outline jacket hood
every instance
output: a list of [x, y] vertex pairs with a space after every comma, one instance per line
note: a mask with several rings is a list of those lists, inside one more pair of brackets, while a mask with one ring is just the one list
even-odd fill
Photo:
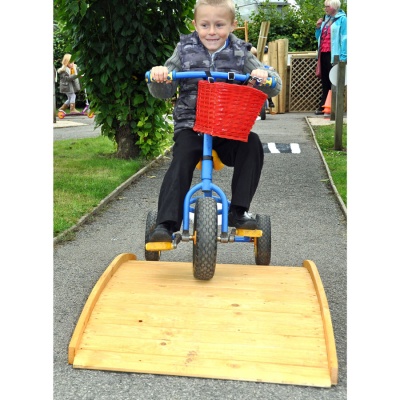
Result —
[[341, 9], [339, 9], [333, 18], [336, 19], [343, 17], [346, 17], [346, 13]]

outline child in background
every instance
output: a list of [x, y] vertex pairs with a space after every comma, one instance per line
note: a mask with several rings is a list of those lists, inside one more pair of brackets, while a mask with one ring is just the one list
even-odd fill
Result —
[[[182, 36], [171, 57], [166, 61], [165, 66], [156, 66], [151, 69], [151, 75], [154, 82], [148, 84], [149, 91], [155, 97], [163, 99], [172, 97], [177, 89], [178, 81], [167, 81], [168, 73], [172, 71], [206, 70], [213, 71], [230, 71], [241, 74], [248, 73], [265, 81], [272, 76], [278, 81], [276, 87], [264, 89], [271, 98], [280, 92], [282, 84], [280, 77], [274, 70], [268, 69], [250, 52], [251, 45], [239, 39], [232, 33], [237, 25], [235, 18], [235, 6], [232, 0], [197, 0], [194, 11], [194, 20], [195, 32]], [[184, 79], [179, 81], [180, 89], [173, 115], [174, 119], [174, 135], [173, 158], [163, 180], [158, 201], [157, 225], [149, 238], [149, 242], [168, 242], [172, 240], [172, 234], [180, 229], [183, 216], [183, 204], [185, 196], [191, 185], [194, 170], [202, 155], [203, 143], [202, 135], [193, 130], [196, 112], [197, 88], [198, 79]], [[246, 142], [217, 137], [213, 137], [213, 146], [223, 163], [234, 168], [231, 186], [232, 195], [228, 218], [228, 226], [246, 229], [257, 229], [256, 220], [247, 212], [258, 185], [263, 165], [264, 155], [263, 147], [258, 135], [251, 131]]]
[[75, 109], [76, 93], [80, 91], [79, 72], [78, 66], [71, 61], [71, 54], [65, 54], [62, 61], [62, 66], [57, 71], [60, 77], [59, 84], [60, 89], [60, 93], [64, 93], [67, 95], [67, 99], [58, 111], [65, 111], [69, 105], [71, 113], [79, 113], [79, 111]]

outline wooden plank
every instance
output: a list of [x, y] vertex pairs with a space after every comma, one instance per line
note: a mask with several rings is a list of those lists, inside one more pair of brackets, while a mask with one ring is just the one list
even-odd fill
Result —
[[141, 293], [148, 292], [149, 288], [157, 287], [161, 294], [171, 292], [182, 295], [197, 295], [210, 298], [219, 297], [237, 297], [250, 298], [254, 300], [262, 299], [267, 300], [276, 299], [276, 292], [279, 292], [281, 300], [286, 300], [290, 301], [291, 299], [309, 301], [316, 298], [316, 294], [309, 290], [313, 288], [313, 283], [308, 274], [303, 276], [294, 277], [287, 282], [283, 282], [281, 278], [274, 278], [270, 275], [258, 274], [250, 281], [241, 285], [231, 280], [231, 286], [223, 283], [218, 284], [198, 285], [191, 280], [187, 281], [174, 282], [162, 275], [145, 276], [129, 274], [115, 276], [115, 277], [109, 285], [110, 289], [118, 286], [118, 291], [112, 291], [126, 294], [133, 293], [132, 286], [135, 290], [134, 293]]
[[[268, 51], [269, 65], [275, 69], [279, 74], [278, 67], [278, 48], [277, 41], [273, 41], [268, 43]], [[277, 114], [277, 110], [279, 110], [279, 95], [273, 98], [273, 103], [274, 101], [275, 107], [271, 109], [270, 110], [270, 114]]]
[[211, 281], [198, 281], [193, 278], [191, 263], [177, 263], [136, 261], [134, 255], [124, 254], [114, 260], [94, 288], [83, 311], [70, 343], [68, 355], [75, 368], [99, 369], [118, 371], [256, 381], [328, 387], [337, 381], [337, 361], [329, 310], [316, 267], [309, 261], [303, 263], [303, 267], [266, 267], [216, 264], [217, 273]]
[[[332, 99], [337, 101], [332, 101], [332, 109], [334, 109], [334, 113], [333, 115], [336, 122], [335, 125], [335, 134], [334, 149], [341, 151], [343, 150], [343, 117], [344, 111], [345, 89], [346, 68], [347, 62], [338, 62], [338, 68], [337, 85], [332, 85]], [[336, 95], [334, 95], [334, 90], [336, 86]], [[332, 119], [332, 113], [331, 115], [331, 121]]]
[[325, 341], [326, 341], [327, 353], [328, 358], [329, 362], [331, 379], [333, 384], [337, 384], [338, 380], [338, 364], [335, 341], [334, 336], [332, 322], [329, 309], [328, 303], [325, 292], [323, 287], [322, 282], [317, 269], [315, 263], [309, 260], [304, 260], [303, 265], [309, 272], [314, 283], [316, 292], [319, 300], [322, 320], [323, 321]]
[[[195, 341], [197, 344], [210, 343], [219, 343], [221, 340], [221, 333], [214, 330], [208, 330], [194, 329], [186, 327], [180, 328], [164, 326], [157, 327], [144, 324], [119, 324], [104, 323], [100, 324], [89, 324], [85, 330], [85, 336], [89, 337], [92, 343], [103, 342], [103, 337], [122, 338], [128, 338], [131, 340], [140, 340], [144, 339], [170, 342], [174, 341], [183, 342], [191, 342]], [[259, 330], [256, 332], [235, 331], [223, 331], [224, 343], [238, 343], [243, 335], [246, 339], [243, 343], [254, 346], [275, 347], [279, 344], [286, 348], [294, 346], [296, 350], [309, 351], [315, 351], [321, 344], [326, 345], [322, 335], [310, 336], [303, 336], [300, 330], [291, 335], [287, 331], [286, 334], [270, 333]]]
[[159, 289], [156, 298], [152, 292], [146, 292], [140, 293], [140, 289], [135, 293], [131, 293], [125, 296], [117, 293], [104, 294], [104, 301], [99, 305], [98, 309], [105, 311], [116, 308], [124, 304], [128, 307], [134, 304], [138, 306], [147, 305], [161, 305], [172, 308], [188, 309], [197, 308], [205, 311], [214, 310], [227, 311], [234, 310], [237, 312], [264, 312], [287, 313], [289, 309], [291, 314], [295, 314], [308, 315], [313, 314], [319, 316], [319, 307], [317, 298], [308, 301], [298, 302], [294, 299], [290, 300], [280, 299], [267, 299], [259, 301], [250, 299], [246, 300], [239, 297], [224, 298], [220, 296], [208, 297], [197, 297], [183, 290], [178, 294], [167, 291], [164, 295]]
[[[219, 294], [225, 290], [241, 293], [251, 292], [252, 294], [260, 292], [264, 292], [268, 294], [279, 291], [282, 296], [289, 297], [292, 295], [299, 297], [306, 296], [315, 296], [315, 293], [309, 292], [313, 287], [312, 281], [308, 275], [304, 276], [292, 276], [285, 281], [282, 277], [261, 274], [257, 274], [254, 278], [247, 280], [244, 279], [242, 284], [233, 280], [226, 282], [215, 277], [218, 284], [213, 283], [207, 284], [199, 284], [193, 279], [188, 280], [176, 279], [170, 275], [165, 275], [162, 271], [159, 276], [157, 274], [151, 275], [145, 272], [145, 275], [133, 274], [118, 275], [110, 284], [120, 286], [120, 291], [128, 290], [134, 285], [140, 287], [140, 285], [160, 288], [160, 290], [174, 290], [179, 291], [180, 289], [200, 293], [206, 292], [209, 297]], [[168, 278], [168, 284], [164, 280]]]
[[263, 62], [264, 58], [264, 49], [266, 44], [270, 26], [270, 21], [262, 21], [261, 23], [259, 36], [257, 46], [257, 57], [259, 61]]
[[104, 370], [158, 374], [221, 379], [264, 382], [310, 386], [327, 387], [331, 386], [329, 375], [326, 370], [314, 367], [296, 366], [287, 365], [239, 361], [233, 360], [229, 362], [203, 358], [198, 357], [197, 353], [193, 351], [183, 357], [167, 355], [167, 356], [160, 355], [156, 358], [143, 355], [132, 357], [129, 353], [83, 350], [77, 354], [74, 364], [74, 368], [100, 369]]
[[155, 305], [135, 310], [130, 315], [128, 310], [121, 308], [117, 310], [100, 311], [94, 310], [92, 314], [94, 320], [100, 323], [140, 325], [144, 325], [162, 328], [174, 328], [181, 329], [189, 326], [193, 329], [206, 331], [211, 330], [218, 330], [222, 333], [227, 332], [237, 332], [237, 331], [254, 333], [261, 332], [265, 334], [299, 335], [313, 337], [324, 336], [323, 326], [319, 316], [315, 316], [299, 315], [287, 313], [280, 314], [260, 312], [246, 313], [222, 312], [219, 310], [209, 310], [205, 312], [194, 310], [189, 311], [176, 308], [172, 310], [170, 307], [164, 307]]
[[136, 256], [129, 253], [124, 253], [116, 257], [99, 279], [92, 291], [85, 305], [71, 339], [68, 350], [68, 363], [72, 364], [76, 350], [79, 345], [84, 330], [89, 320], [92, 311], [103, 290], [117, 269], [125, 262], [129, 260], [135, 260]]
[[[130, 272], [126, 271], [121, 272], [125, 279], [148, 281], [165, 285], [166, 278], [169, 286], [174, 285], [182, 286], [183, 282], [186, 286], [191, 285], [198, 287], [216, 287], [220, 289], [237, 286], [241, 288], [248, 288], [261, 287], [269, 284], [274, 285], [285, 285], [289, 287], [296, 284], [297, 290], [305, 284], [304, 280], [308, 279], [312, 288], [312, 282], [309, 277], [307, 272], [302, 268], [296, 267], [259, 266], [249, 265], [246, 266], [233, 264], [217, 264], [214, 277], [211, 281], [204, 281], [196, 280], [193, 276], [192, 263], [176, 262], [161, 262], [133, 261], [128, 263], [122, 268], [132, 269]], [[263, 277], [260, 282], [260, 277]]]
[[278, 96], [279, 98], [279, 104], [278, 113], [285, 113], [286, 103], [286, 89], [287, 75], [288, 53], [288, 43], [289, 43], [288, 39], [277, 39], [278, 45], [278, 72], [282, 80], [282, 89]]
[[245, 42], [248, 42], [248, 22], [246, 19], [244, 22], [244, 26], [242, 27], [237, 27], [233, 30], [244, 30], [245, 40], [244, 38]]
[[134, 338], [107, 336], [98, 336], [93, 341], [91, 336], [85, 335], [85, 339], [81, 343], [80, 349], [130, 353], [136, 355], [145, 355], [157, 357], [159, 354], [164, 355], [179, 356], [183, 357], [191, 351], [195, 351], [204, 358], [209, 359], [224, 360], [228, 361], [234, 359], [240, 361], [248, 361], [297, 365], [323, 368], [328, 370], [328, 361], [326, 355], [324, 339], [314, 341], [315, 345], [313, 349], [301, 349], [295, 345], [301, 341], [301, 338], [294, 338], [291, 340], [286, 340], [281, 337], [272, 344], [268, 341], [257, 344], [247, 342], [245, 335], [240, 335], [236, 338], [236, 342], [221, 342], [220, 336], [216, 342], [211, 341], [199, 343], [195, 337], [190, 341], [167, 340], [163, 339], [153, 340], [145, 338]]
[[104, 295], [103, 302], [99, 304], [99, 308], [103, 309], [119, 307], [120, 303], [125, 303], [129, 307], [130, 304], [140, 305], [163, 305], [167, 307], [186, 308], [196, 308], [201, 309], [205, 312], [212, 310], [217, 310], [241, 312], [262, 312], [285, 313], [307, 315], [313, 314], [319, 316], [319, 307], [317, 298], [306, 301], [287, 300], [278, 298], [269, 300], [267, 299], [259, 301], [248, 299], [246, 302], [243, 298], [233, 297], [225, 299], [221, 296], [199, 298], [187, 296], [183, 290], [180, 294], [176, 295], [170, 292], [165, 294], [157, 293], [157, 298], [151, 293], [133, 293], [126, 295], [115, 293]]

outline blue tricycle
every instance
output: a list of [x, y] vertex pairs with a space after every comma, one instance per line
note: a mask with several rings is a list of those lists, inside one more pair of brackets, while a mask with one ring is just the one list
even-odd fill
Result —
[[[182, 231], [174, 233], [171, 242], [149, 242], [149, 238], [156, 226], [157, 212], [153, 210], [148, 212], [146, 223], [145, 240], [145, 260], [150, 261], [159, 261], [162, 251], [176, 249], [180, 242], [193, 242], [193, 274], [196, 279], [203, 280], [209, 280], [215, 275], [218, 243], [254, 243], [255, 264], [260, 265], [269, 265], [271, 257], [271, 224], [269, 215], [256, 214], [257, 230], [250, 230], [233, 228], [228, 232], [228, 214], [230, 202], [223, 190], [212, 182], [213, 169], [220, 169], [224, 166], [212, 148], [213, 136], [230, 137], [226, 135], [227, 128], [221, 128], [224, 134], [215, 131], [213, 125], [200, 131], [203, 135], [203, 155], [197, 167], [201, 170], [201, 181], [190, 188], [184, 200]], [[228, 72], [199, 71], [179, 72], [172, 71], [169, 75], [170, 80], [193, 78], [203, 78], [199, 83], [199, 94], [196, 113], [196, 124], [202, 112], [207, 114], [207, 120], [210, 120], [210, 110], [219, 109], [214, 105], [218, 100], [215, 92], [210, 99], [210, 104], [207, 110], [199, 110], [200, 87], [206, 84], [221, 85], [215, 88], [234, 90], [240, 98], [241, 109], [245, 111], [240, 116], [240, 110], [235, 110], [235, 116], [240, 122], [241, 126], [246, 125], [245, 118], [250, 118], [246, 134], [246, 138], [259, 112], [261, 105], [265, 103], [267, 94], [250, 86], [260, 85], [260, 80], [249, 75], [239, 74]], [[270, 77], [265, 84], [275, 87], [276, 83], [275, 79]], [[194, 214], [193, 228], [190, 232], [190, 212]], [[146, 74], [146, 81], [151, 82], [150, 70]], [[221, 216], [221, 228], [218, 232], [218, 216]], [[227, 116], [225, 123], [230, 124], [233, 120]], [[213, 81], [217, 79], [223, 79], [230, 83]], [[249, 103], [245, 104], [247, 96]], [[247, 142], [247, 139], [239, 138]]]

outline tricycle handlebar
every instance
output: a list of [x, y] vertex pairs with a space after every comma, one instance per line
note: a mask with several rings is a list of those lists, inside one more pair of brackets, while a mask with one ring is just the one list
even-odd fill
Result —
[[[251, 79], [256, 79], [256, 85], [269, 86], [274, 89], [276, 85], [276, 79], [273, 77], [268, 77], [265, 83], [261, 83], [261, 81], [256, 78], [251, 77], [250, 74], [239, 74], [232, 72], [228, 72], [208, 71], [212, 78], [219, 79], [224, 79], [230, 81], [246, 82]], [[208, 77], [206, 71], [191, 71], [183, 72], [171, 71], [168, 75], [167, 80], [187, 79], [200, 78], [207, 79]], [[151, 71], [146, 71], [145, 78], [147, 83], [155, 81], [151, 75]]]

